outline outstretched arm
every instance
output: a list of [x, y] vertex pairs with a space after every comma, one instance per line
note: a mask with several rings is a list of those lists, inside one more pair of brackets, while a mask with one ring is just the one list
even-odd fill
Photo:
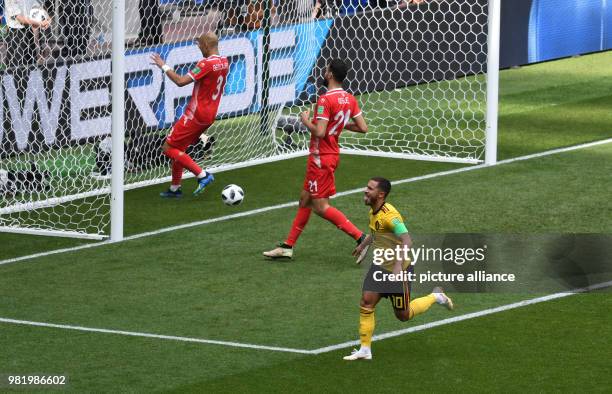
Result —
[[167, 66], [159, 54], [155, 53], [151, 55], [151, 61], [163, 70], [167, 75], [177, 86], [181, 87], [189, 84], [194, 81], [192, 77], [188, 75], [180, 75], [171, 68]]
[[372, 243], [372, 238], [371, 234], [367, 234], [365, 239], [353, 250], [352, 255], [356, 257], [360, 255], [364, 248], [368, 246]]

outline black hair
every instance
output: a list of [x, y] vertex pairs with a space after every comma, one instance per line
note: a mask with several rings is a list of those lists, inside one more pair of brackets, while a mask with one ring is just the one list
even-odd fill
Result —
[[377, 182], [377, 188], [382, 191], [384, 192], [386, 198], [391, 191], [391, 183], [388, 179], [381, 177], [374, 177], [370, 179], [376, 182]]
[[348, 72], [348, 66], [342, 59], [336, 58], [330, 61], [328, 66], [330, 71], [333, 75], [334, 78], [337, 82], [342, 83], [346, 77]]

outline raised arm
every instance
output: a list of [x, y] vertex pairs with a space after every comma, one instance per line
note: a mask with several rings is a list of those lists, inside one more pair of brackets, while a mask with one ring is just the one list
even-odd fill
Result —
[[170, 67], [166, 65], [164, 61], [159, 54], [153, 53], [151, 56], [151, 61], [163, 70], [166, 74], [177, 86], [181, 87], [189, 84], [193, 82], [193, 78], [189, 75], [180, 75], [177, 73]]

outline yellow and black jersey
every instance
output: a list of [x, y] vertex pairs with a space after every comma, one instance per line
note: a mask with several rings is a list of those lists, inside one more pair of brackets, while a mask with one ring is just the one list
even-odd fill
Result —
[[[401, 235], [409, 232], [401, 215], [395, 207], [389, 203], [386, 202], [375, 212], [370, 208], [369, 217], [369, 226], [372, 238], [371, 251], [378, 249], [395, 249], [398, 245], [402, 246]], [[382, 267], [391, 271], [396, 260], [391, 260], [383, 262]], [[410, 263], [410, 261], [404, 261], [404, 270]]]

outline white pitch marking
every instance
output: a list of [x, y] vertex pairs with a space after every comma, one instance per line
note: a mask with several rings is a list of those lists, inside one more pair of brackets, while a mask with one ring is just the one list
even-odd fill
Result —
[[[599, 289], [607, 288], [612, 286], [612, 281], [596, 284], [587, 287], [548, 295], [540, 297], [491, 308], [450, 318], [432, 322], [399, 330], [389, 332], [373, 336], [373, 341], [378, 341], [407, 334], [461, 321], [467, 320], [497, 313], [530, 305], [558, 299], [577, 294]], [[312, 354], [320, 354], [359, 345], [361, 341], [355, 340], [312, 350]]]
[[[391, 183], [394, 185], [409, 183], [470, 171], [536, 158], [607, 144], [612, 142], [612, 138], [601, 140], [569, 147], [561, 148], [500, 161], [493, 165], [480, 165], [465, 167], [394, 181]], [[234, 219], [289, 207], [298, 206], [298, 201], [285, 203], [252, 210], [205, 220], [164, 228], [157, 230], [133, 235], [124, 238], [125, 241], [156, 235], [172, 231]], [[8, 259], [0, 260], [0, 265], [8, 264], [46, 256], [106, 245], [111, 243], [110, 241], [98, 242], [100, 243], [87, 244], [74, 247], [66, 248]], [[335, 194], [334, 198], [363, 192], [364, 188], [357, 188]]]
[[110, 241], [101, 241], [103, 242], [90, 243], [77, 246], [53, 250], [52, 251], [42, 252], [24, 256], [13, 258], [8, 259], [0, 261], [0, 265], [3, 265], [21, 261], [34, 259], [40, 257], [44, 257], [52, 255], [70, 252], [75, 251], [107, 245], [113, 243]]
[[54, 328], [79, 331], [120, 335], [127, 336], [150, 338], [175, 341], [219, 345], [233, 347], [247, 348], [259, 350], [268, 350], [273, 351], [306, 354], [311, 354], [311, 351], [306, 350], [271, 346], [250, 344], [235, 342], [224, 341], [187, 337], [164, 335], [128, 331], [107, 329], [49, 323], [20, 320], [4, 318], [0, 318], [0, 323], [23, 325], [50, 328]]
[[[23, 325], [40, 327], [64, 329], [78, 331], [110, 334], [185, 342], [208, 344], [251, 349], [314, 355], [325, 353], [357, 345], [360, 341], [351, 341], [311, 350], [290, 348], [225, 341], [166, 335], [107, 329], [68, 325], [20, 320], [5, 318], [0, 318], [0, 323]], [[612, 286], [612, 280], [583, 288], [562, 292], [492, 308], [476, 312], [458, 316], [404, 329], [373, 336], [373, 341], [378, 341], [432, 328], [501, 312], [526, 306], [558, 299], [577, 294]]]
[[299, 205], [297, 201], [277, 205], [246, 211], [224, 216], [178, 225], [138, 234], [125, 237], [125, 240], [131, 240], [160, 234], [193, 227], [203, 225], [244, 217], [279, 209], [296, 206]]

